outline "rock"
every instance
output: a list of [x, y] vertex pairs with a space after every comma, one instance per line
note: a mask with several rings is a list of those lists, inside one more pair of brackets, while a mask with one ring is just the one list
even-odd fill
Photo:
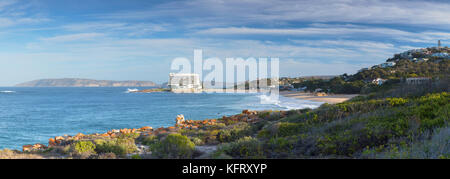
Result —
[[57, 144], [54, 138], [50, 138], [48, 143], [50, 147], [51, 146], [56, 146]]
[[171, 131], [175, 131], [177, 129], [175, 127], [171, 126], [167, 128]]
[[140, 128], [141, 131], [150, 130], [152, 130], [152, 127], [147, 126], [143, 126], [145, 127]]
[[31, 145], [24, 145], [22, 149], [23, 152], [30, 152], [32, 150], [33, 146]]
[[244, 110], [243, 109], [242, 114], [251, 115], [253, 114], [257, 114], [257, 112], [255, 111], [248, 110]]
[[64, 140], [65, 138], [61, 136], [59, 136], [55, 137], [56, 142], [57, 141], [60, 140]]
[[100, 135], [103, 137], [109, 137], [111, 135], [107, 133], [105, 133]]
[[120, 131], [121, 130], [114, 129], [110, 131], [113, 133], [119, 133]]
[[121, 129], [118, 131], [122, 134], [128, 134], [129, 132], [129, 131], [126, 127], [125, 129]]
[[184, 115], [180, 114], [181, 115], [177, 115], [176, 120], [176, 124], [180, 125], [181, 124], [185, 122], [185, 120]]
[[47, 148], [48, 147], [42, 144], [38, 143], [36, 145], [35, 143], [32, 147], [32, 150], [42, 150]]

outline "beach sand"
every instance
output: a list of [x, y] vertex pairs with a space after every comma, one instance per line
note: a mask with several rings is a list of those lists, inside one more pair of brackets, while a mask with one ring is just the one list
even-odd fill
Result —
[[313, 93], [309, 93], [293, 91], [280, 91], [280, 95], [282, 95], [286, 97], [313, 101], [322, 102], [330, 104], [334, 104], [343, 102], [348, 100], [356, 96], [358, 96], [358, 94], [333, 94], [326, 96], [314, 96], [314, 94]]

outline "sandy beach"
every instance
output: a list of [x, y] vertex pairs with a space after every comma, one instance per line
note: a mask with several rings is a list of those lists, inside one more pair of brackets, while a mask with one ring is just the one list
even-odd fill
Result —
[[282, 95], [286, 97], [295, 98], [305, 100], [315, 101], [320, 102], [324, 102], [330, 104], [334, 104], [343, 102], [348, 100], [356, 96], [358, 96], [358, 94], [332, 94], [328, 96], [314, 96], [314, 94], [313, 93], [309, 93], [293, 91], [280, 91], [280, 95]]

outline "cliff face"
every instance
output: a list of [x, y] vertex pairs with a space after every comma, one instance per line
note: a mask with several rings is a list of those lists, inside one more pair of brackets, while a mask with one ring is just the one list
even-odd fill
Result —
[[83, 79], [69, 78], [66, 78], [62, 79], [44, 79], [36, 80], [19, 84], [15, 85], [18, 87], [149, 87], [158, 86], [158, 85], [151, 81], [119, 81], [101, 80]]

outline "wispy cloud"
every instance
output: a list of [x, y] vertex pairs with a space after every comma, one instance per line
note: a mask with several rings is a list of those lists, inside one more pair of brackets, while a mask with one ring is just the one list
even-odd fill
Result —
[[77, 23], [69, 24], [62, 26], [62, 29], [69, 31], [94, 32], [99, 32], [106, 33], [104, 32], [115, 33], [121, 33], [130, 36], [139, 36], [146, 35], [158, 32], [162, 32], [167, 31], [167, 24], [142, 23], [126, 23], [118, 21], [119, 22], [111, 22], [95, 21], [91, 21], [93, 22]]
[[353, 34], [357, 33], [361, 34], [384, 35], [394, 36], [399, 35], [403, 36], [407, 35], [411, 35], [412, 33], [405, 31], [388, 28], [382, 28], [364, 27], [359, 26], [355, 27], [317, 27], [295, 28], [279, 28], [275, 29], [267, 28], [258, 28], [236, 27], [218, 28], [214, 28], [203, 30], [198, 31], [197, 34], [220, 35], [224, 35], [228, 34], [235, 35], [336, 35]]
[[31, 8], [31, 3], [27, 5], [23, 4], [20, 3], [20, 1], [14, 0], [3, 0], [1, 1], [0, 2], [0, 28], [10, 27], [20, 25], [25, 25], [41, 23], [50, 21], [50, 19], [41, 15], [37, 13], [30, 13], [26, 11]]
[[81, 41], [88, 41], [99, 40], [96, 38], [103, 37], [106, 35], [99, 33], [80, 33], [78, 34], [72, 34], [56, 36], [53, 37], [43, 38], [40, 40], [47, 42], [64, 42]]
[[248, 1], [236, 0], [219, 1], [201, 0], [190, 0], [192, 1], [172, 2], [166, 3], [147, 10], [118, 12], [97, 16], [101, 18], [112, 19], [124, 18], [127, 19], [151, 19], [165, 17], [175, 17], [182, 21], [188, 19], [190, 23], [197, 23], [202, 22], [203, 26], [207, 22], [214, 24], [218, 22], [225, 23], [228, 25], [238, 25], [252, 23], [264, 23], [274, 24], [311, 21], [318, 22], [376, 23], [385, 24], [435, 25], [438, 27], [450, 27], [450, 19], [444, 17], [450, 17], [450, 6], [448, 3], [435, 1], [415, 1], [401, 0], [397, 1], [377, 0], [336, 0], [332, 1], [324, 0], [306, 1], [308, 0], [270, 0], [260, 1], [252, 0]]

